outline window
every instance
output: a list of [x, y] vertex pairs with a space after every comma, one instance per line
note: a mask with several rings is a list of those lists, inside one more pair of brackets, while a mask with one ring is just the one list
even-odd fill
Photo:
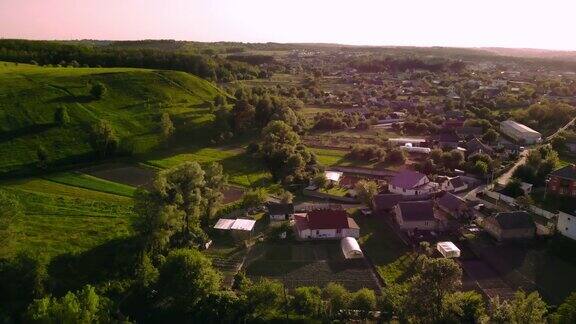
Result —
[[319, 235], [320, 231], [319, 233], [319, 230], [316, 230], [316, 235]]

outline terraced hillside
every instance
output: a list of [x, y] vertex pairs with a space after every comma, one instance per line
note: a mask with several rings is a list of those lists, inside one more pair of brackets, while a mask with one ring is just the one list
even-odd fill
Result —
[[[205, 80], [183, 72], [122, 68], [72, 68], [46, 67], [0, 62], [0, 174], [22, 170], [30, 170], [36, 168], [38, 147], [44, 147], [51, 161], [58, 164], [88, 160], [94, 156], [89, 141], [89, 128], [99, 119], [109, 120], [123, 141], [130, 142], [135, 152], [146, 152], [159, 143], [158, 125], [160, 113], [169, 112], [177, 125], [193, 129], [205, 127], [213, 118], [207, 107], [207, 102], [212, 100], [221, 91]], [[59, 126], [55, 123], [54, 114], [59, 107], [66, 107], [71, 120], [68, 126]], [[108, 91], [102, 99], [95, 99], [88, 93], [92, 82], [102, 82]]]

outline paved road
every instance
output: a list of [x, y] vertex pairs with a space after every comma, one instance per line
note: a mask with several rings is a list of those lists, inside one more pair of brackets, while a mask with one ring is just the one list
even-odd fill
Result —
[[565, 130], [569, 127], [573, 125], [576, 121], [576, 117], [575, 117], [564, 126], [556, 131], [556, 132], [549, 136], [545, 138], [545, 141], [549, 141], [554, 137], [558, 135], [560, 133]]
[[529, 149], [525, 149], [519, 154], [519, 158], [516, 162], [507, 172], [503, 174], [495, 180], [495, 184], [496, 183], [502, 186], [506, 186], [510, 180], [513, 175], [515, 171], [520, 165], [525, 164], [528, 155]]

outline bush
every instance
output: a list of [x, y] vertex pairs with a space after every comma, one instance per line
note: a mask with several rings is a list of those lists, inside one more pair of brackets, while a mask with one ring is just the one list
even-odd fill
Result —
[[100, 99], [106, 94], [107, 90], [107, 89], [104, 84], [100, 82], [97, 82], [91, 85], [90, 92], [91, 96], [96, 99]]

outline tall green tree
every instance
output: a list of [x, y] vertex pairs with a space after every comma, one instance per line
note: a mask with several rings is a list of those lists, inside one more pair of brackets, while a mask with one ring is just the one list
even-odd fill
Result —
[[102, 83], [100, 82], [96, 82], [92, 84], [90, 88], [90, 93], [92, 97], [96, 99], [100, 99], [106, 94], [107, 90], [106, 86]]
[[373, 181], [361, 180], [356, 183], [355, 188], [356, 193], [358, 200], [368, 206], [369, 208], [374, 209], [375, 205], [374, 204], [374, 198], [378, 193], [379, 188], [377, 183]]
[[61, 106], [55, 111], [54, 118], [56, 124], [60, 126], [65, 126], [69, 124], [70, 122], [70, 117], [68, 113], [67, 109], [65, 106]]
[[473, 291], [467, 291], [465, 292], [454, 292], [445, 296], [443, 302], [443, 322], [448, 323], [483, 323], [487, 321], [486, 307], [482, 296]]
[[349, 307], [354, 310], [359, 311], [361, 319], [366, 319], [368, 316], [370, 311], [375, 311], [377, 304], [377, 300], [374, 291], [366, 288], [363, 288], [351, 294], [351, 298], [349, 303]]
[[164, 307], [183, 314], [194, 313], [197, 307], [212, 294], [220, 290], [222, 279], [221, 275], [213, 268], [209, 259], [196, 249], [178, 249], [170, 252], [160, 270], [157, 286], [159, 296], [160, 296], [159, 306]]
[[175, 128], [169, 114], [164, 112], [161, 116], [160, 123], [160, 129], [162, 137], [162, 138], [166, 140], [172, 136], [175, 130]]
[[547, 308], [547, 304], [543, 301], [538, 292], [533, 292], [529, 294], [522, 291], [518, 291], [510, 303], [510, 319], [512, 323], [524, 324], [533, 323], [546, 323]]
[[101, 157], [108, 157], [113, 155], [116, 151], [119, 145], [119, 138], [114, 128], [110, 122], [106, 120], [101, 119], [92, 126], [92, 145], [97, 154]]
[[551, 318], [553, 323], [562, 324], [567, 324], [576, 323], [576, 292], [571, 293], [558, 308]]
[[320, 317], [320, 315], [323, 311], [324, 307], [321, 294], [322, 294], [322, 290], [317, 287], [299, 287], [294, 290], [292, 297], [292, 304], [294, 309], [297, 313], [311, 317]]

